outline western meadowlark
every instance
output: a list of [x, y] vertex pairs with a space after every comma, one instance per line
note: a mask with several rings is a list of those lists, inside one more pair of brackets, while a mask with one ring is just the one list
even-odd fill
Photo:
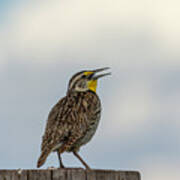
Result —
[[97, 75], [96, 73], [109, 69], [110, 68], [102, 68], [97, 70], [87, 71], [82, 71], [77, 73], [70, 79], [66, 96], [60, 100], [52, 109], [49, 114], [44, 134], [42, 138], [41, 150], [41, 154], [39, 158], [37, 163], [37, 167], [41, 166], [45, 163], [46, 159], [51, 152], [57, 152], [58, 157], [60, 165], [60, 168], [65, 168], [62, 161], [61, 156], [62, 152], [72, 152], [81, 162], [87, 169], [90, 169], [83, 159], [79, 156], [78, 152], [81, 146], [89, 142], [95, 133], [100, 120], [101, 108], [101, 104], [99, 99], [96, 93], [97, 81], [100, 78], [110, 74], [111, 73], [106, 73]]

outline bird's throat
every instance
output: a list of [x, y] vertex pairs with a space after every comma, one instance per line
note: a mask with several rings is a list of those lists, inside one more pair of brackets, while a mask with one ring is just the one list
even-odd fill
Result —
[[88, 86], [89, 90], [94, 91], [92, 92], [96, 92], [97, 84], [97, 80], [92, 80], [88, 82]]

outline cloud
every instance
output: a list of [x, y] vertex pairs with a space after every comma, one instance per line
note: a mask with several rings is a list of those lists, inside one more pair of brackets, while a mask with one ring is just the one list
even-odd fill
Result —
[[159, 158], [155, 159], [151, 159], [148, 163], [146, 160], [146, 163], [141, 166], [146, 168], [143, 169], [142, 179], [151, 180], [161, 180], [159, 179], [167, 180], [171, 179], [175, 180], [179, 180], [180, 175], [179, 168], [178, 168], [180, 164], [178, 163], [172, 162], [168, 162], [162, 159], [158, 159]]
[[173, 56], [173, 54], [179, 54], [178, 51], [177, 51], [180, 44], [180, 38], [179, 34], [180, 28], [180, 23], [178, 20], [179, 17], [180, 19], [180, 12], [178, 7], [180, 6], [180, 2], [176, 0], [170, 1], [163, 1], [159, 0], [153, 3], [152, 3], [149, 9], [150, 11], [150, 16], [153, 24], [154, 30], [156, 33], [158, 37], [160, 45], [165, 48], [165, 49], [171, 53], [171, 56]]
[[[88, 43], [93, 43], [95, 37], [101, 32], [101, 28], [108, 26], [109, 27], [120, 26], [121, 22], [118, 24], [119, 19], [123, 13], [123, 11], [119, 11], [118, 7], [122, 4], [117, 1], [112, 3], [109, 1], [87, 1], [77, 0], [76, 2], [71, 0], [67, 2], [65, 1], [56, 1], [50, 2], [48, 1], [35, 3], [30, 5], [30, 4], [13, 12], [9, 26], [11, 29], [9, 33], [12, 37], [12, 41], [17, 42], [16, 47], [21, 49], [26, 48], [33, 51], [44, 49], [50, 49], [51, 52], [54, 48], [70, 45], [71, 46], [76, 46], [84, 46], [82, 42], [91, 41]], [[137, 14], [138, 8], [135, 12], [131, 14]], [[125, 3], [125, 7], [129, 4]], [[128, 18], [127, 14], [125, 18]], [[124, 19], [123, 15], [121, 19]]]
[[[148, 83], [145, 82], [144, 79], [140, 79], [137, 81], [132, 82], [134, 80], [129, 78], [128, 81], [130, 83], [121, 83], [121, 88], [119, 87], [114, 89], [118, 89], [117, 90], [113, 92], [112, 91], [113, 95], [110, 99], [110, 101], [106, 107], [106, 111], [108, 108], [108, 113], [106, 113], [105, 112], [107, 121], [106, 128], [108, 128], [112, 130], [110, 134], [115, 137], [125, 137], [121, 135], [126, 135], [126, 136], [138, 133], [144, 129], [146, 125], [149, 118], [153, 112], [154, 107], [154, 102], [152, 98], [152, 92], [150, 91]], [[118, 115], [116, 116], [111, 116], [113, 115]]]
[[[130, 0], [126, 1], [94, 0], [89, 0], [85, 1], [81, 0], [58, 1], [56, 0], [52, 2], [48, 1], [41, 1], [22, 4], [20, 7], [11, 12], [7, 19], [9, 19], [0, 32], [3, 38], [3, 49], [4, 53], [9, 55], [8, 58], [12, 60], [16, 57], [22, 61], [31, 61], [45, 63], [59, 62], [68, 63], [82, 63], [87, 60], [91, 59], [91, 63], [99, 65], [105, 63], [114, 66], [118, 65], [122, 67], [137, 66], [148, 67], [155, 63], [160, 66], [179, 65], [180, 61], [174, 57], [180, 56], [177, 45], [180, 41], [178, 37], [178, 28], [172, 28], [172, 24], [179, 15], [179, 11], [173, 11], [176, 13], [169, 13], [167, 22], [164, 15], [168, 10], [171, 12], [174, 6], [178, 7], [179, 2], [170, 5], [159, 0], [154, 4], [148, 4], [142, 0], [134, 1]], [[178, 26], [180, 23], [176, 21], [174, 26]], [[163, 7], [159, 5], [163, 2]]]

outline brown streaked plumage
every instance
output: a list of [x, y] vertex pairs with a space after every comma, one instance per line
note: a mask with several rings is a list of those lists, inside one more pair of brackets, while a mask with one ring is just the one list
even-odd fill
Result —
[[83, 71], [78, 73], [73, 76], [69, 82], [68, 90], [67, 95], [58, 102], [52, 109], [48, 117], [46, 128], [42, 140], [41, 150], [41, 154], [39, 158], [37, 163], [37, 167], [41, 166], [45, 163], [46, 159], [51, 152], [55, 151], [57, 152], [60, 164], [60, 167], [64, 168], [61, 157], [61, 154], [66, 151], [67, 152], [72, 152], [83, 164], [86, 168], [90, 168], [82, 159], [77, 153], [81, 146], [89, 142], [93, 136], [96, 131], [100, 118], [101, 110], [101, 106], [100, 101], [96, 93], [97, 79], [106, 75], [108, 75], [111, 73], [102, 74], [98, 76], [95, 76], [96, 73], [105, 70], [109, 68], [105, 68], [92, 71]]

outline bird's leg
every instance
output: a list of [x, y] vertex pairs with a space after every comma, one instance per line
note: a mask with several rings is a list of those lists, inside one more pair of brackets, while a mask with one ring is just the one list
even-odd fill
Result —
[[65, 166], [63, 164], [61, 156], [59, 152], [57, 151], [58, 158], [59, 160], [60, 168], [65, 168]]
[[81, 162], [86, 168], [86, 169], [90, 169], [90, 168], [80, 156], [77, 152], [74, 151], [73, 153]]

